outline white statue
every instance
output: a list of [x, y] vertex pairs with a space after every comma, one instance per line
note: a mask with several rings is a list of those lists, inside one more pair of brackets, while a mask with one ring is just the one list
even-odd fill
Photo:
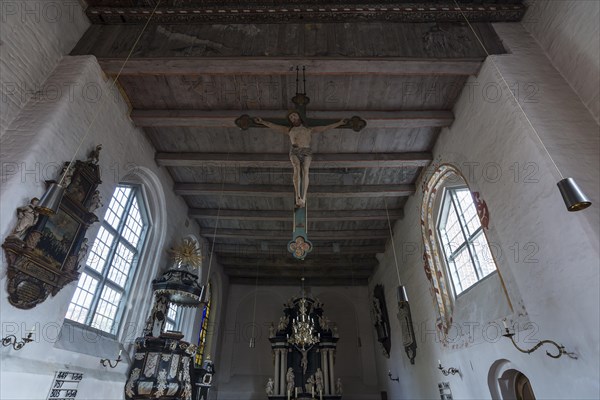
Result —
[[28, 205], [17, 208], [17, 216], [18, 220], [10, 236], [20, 238], [24, 235], [29, 228], [36, 224], [39, 215], [35, 208], [39, 202], [39, 198], [33, 197]]
[[336, 395], [340, 395], [343, 394], [343, 390], [342, 385], [341, 378], [337, 378], [335, 390]]
[[89, 208], [89, 212], [93, 212], [97, 209], [103, 206], [103, 205], [101, 201], [101, 196], [99, 190], [96, 190], [92, 196], [90, 200]]
[[275, 324], [271, 323], [269, 329], [269, 336], [270, 338], [275, 337], [276, 332], [275, 329], [274, 325]]
[[274, 382], [272, 378], [269, 378], [266, 387], [266, 392], [267, 396], [272, 396], [274, 393]]
[[322, 393], [323, 389], [323, 374], [320, 368], [317, 368], [317, 370], [315, 374], [315, 380], [316, 388], [318, 393]]
[[306, 372], [308, 364], [307, 353], [308, 355], [308, 350], [301, 350], [299, 349], [302, 355], [301, 362], [301, 366], [303, 370], [303, 374], [306, 374]]
[[88, 238], [84, 238], [84, 239], [81, 245], [77, 256], [78, 258], [77, 262], [80, 263], [84, 260], [89, 248], [88, 242]]
[[295, 378], [294, 373], [292, 368], [290, 366], [287, 371], [286, 378], [287, 388], [287, 392], [289, 393], [293, 392], [293, 391], [295, 387]]
[[314, 375], [311, 375], [307, 380], [306, 387], [306, 391], [310, 393], [314, 396], [314, 391], [315, 379]]

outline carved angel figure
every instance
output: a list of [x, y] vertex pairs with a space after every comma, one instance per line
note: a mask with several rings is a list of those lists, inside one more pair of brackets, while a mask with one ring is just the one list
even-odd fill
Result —
[[39, 198], [33, 197], [28, 205], [17, 208], [17, 216], [18, 220], [10, 236], [21, 238], [26, 232], [26, 231], [36, 223], [38, 219], [38, 213], [35, 208], [39, 202]]
[[96, 190], [92, 196], [90, 200], [89, 209], [90, 212], [94, 212], [97, 209], [103, 206], [103, 204], [101, 201], [101, 196], [99, 190]]
[[286, 376], [287, 390], [289, 393], [293, 392], [293, 391], [295, 387], [295, 376], [292, 368], [290, 366], [287, 371]]
[[267, 396], [272, 396], [274, 393], [274, 383], [272, 378], [269, 378], [265, 389]]

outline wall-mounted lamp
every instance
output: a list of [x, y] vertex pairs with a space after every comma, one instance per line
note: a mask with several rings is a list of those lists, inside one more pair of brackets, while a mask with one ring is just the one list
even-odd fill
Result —
[[399, 377], [393, 378], [392, 377], [391, 370], [388, 371], [388, 376], [391, 381], [394, 381], [399, 382]]
[[576, 354], [568, 351], [562, 345], [555, 342], [551, 340], [542, 340], [538, 342], [535, 346], [530, 349], [523, 349], [518, 346], [514, 339], [515, 334], [513, 329], [512, 333], [508, 327], [506, 320], [503, 320], [505, 332], [503, 336], [511, 339], [511, 341], [516, 349], [523, 353], [530, 354], [532, 353], [545, 344], [555, 346], [558, 352], [557, 354], [552, 354], [546, 350], [547, 355], [552, 358], [559, 358], [563, 355], [567, 355], [569, 358], [576, 359], [578, 358]]
[[34, 328], [28, 333], [27, 337], [23, 337], [21, 341], [17, 341], [17, 339], [15, 335], [7, 335], [6, 337], [2, 338], [2, 344], [5, 348], [11, 344], [14, 350], [19, 350], [25, 346], [28, 343], [34, 341], [31, 338], [35, 328]]
[[102, 365], [102, 366], [106, 367], [107, 366], [106, 364], [111, 367], [109, 368], [115, 368], [122, 360], [121, 356], [122, 352], [122, 350], [120, 350], [118, 356], [118, 357], [115, 361], [114, 366], [110, 359], [101, 359], [100, 362]]
[[447, 369], [443, 368], [443, 367], [440, 360], [438, 360], [438, 368], [442, 373], [445, 376], [451, 375], [460, 374], [460, 370], [456, 368], [452, 367], [451, 367]]

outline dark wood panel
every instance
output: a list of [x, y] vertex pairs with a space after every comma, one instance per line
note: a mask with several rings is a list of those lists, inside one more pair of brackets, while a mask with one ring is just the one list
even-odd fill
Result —
[[[293, 213], [288, 210], [251, 210], [211, 209], [190, 209], [188, 214], [191, 218], [202, 219], [212, 219], [242, 221], [292, 221], [293, 217]], [[351, 220], [356, 221], [387, 220], [388, 216], [392, 221], [403, 217], [403, 210], [399, 209], [394, 209], [387, 212], [384, 210], [342, 210], [310, 211], [310, 221], [314, 222]]]
[[[262, 24], [238, 24], [234, 23], [203, 25], [150, 24], [143, 33], [133, 53], [133, 58], [170, 57], [233, 57], [237, 56], [266, 57], [274, 55], [305, 58], [317, 57], [394, 57], [437, 58], [470, 58], [485, 57], [485, 52], [468, 26], [462, 23], [449, 23], [440, 25], [430, 21], [423, 23], [397, 23], [373, 22], [367, 23], [299, 24], [286, 21], [286, 25]], [[102, 26], [92, 25], [72, 51], [72, 55], [92, 54], [99, 58], [126, 58], [140, 33], [140, 27], [121, 25]], [[490, 54], [501, 54], [506, 51], [490, 23], [472, 23]], [[378, 32], [390, 32], [386, 36]], [[368, 31], [374, 34], [364, 34]]]
[[[187, 183], [176, 183], [174, 187], [175, 193], [181, 195], [208, 195], [241, 196], [282, 197], [293, 196], [293, 187], [282, 185], [247, 185]], [[313, 186], [308, 189], [309, 196], [314, 197], [370, 197], [393, 196], [409, 196], [415, 192], [415, 185], [368, 185], [355, 187], [353, 186]]]
[[[292, 168], [288, 154], [264, 153], [199, 153], [156, 153], [155, 159], [159, 166], [182, 167], [208, 167], [231, 168], [278, 168], [283, 169]], [[340, 154], [314, 154], [310, 169], [341, 168], [388, 168], [421, 167], [429, 165], [432, 159], [432, 153], [378, 153], [374, 154], [344, 153]]]
[[[217, 254], [239, 257], [245, 257], [250, 256], [254, 257], [261, 256], [285, 256], [289, 255], [286, 248], [282, 246], [275, 246], [266, 242], [253, 245], [229, 244], [220, 243], [215, 245], [214, 250]], [[366, 246], [340, 246], [338, 243], [334, 249], [334, 245], [328, 246], [315, 246], [309, 256], [317, 258], [322, 255], [347, 254], [355, 254], [366, 255], [379, 253], [383, 253], [385, 249], [385, 244]]]
[[221, 75], [267, 76], [286, 75], [292, 75], [291, 71], [300, 63], [304, 65], [309, 70], [311, 75], [384, 75], [388, 76], [427, 75], [460, 75], [465, 76], [477, 74], [482, 64], [483, 58], [445, 60], [441, 59], [414, 59], [368, 58], [336, 59], [330, 58], [314, 59], [259, 58], [228, 58], [224, 57], [216, 58], [136, 58], [125, 61], [125, 59], [103, 58], [98, 60], [104, 72], [110, 75], [157, 76], [182, 75], [186, 76]]
[[[264, 240], [281, 240], [281, 238], [291, 236], [291, 232], [287, 231], [255, 230], [218, 229], [217, 228], [216, 233], [214, 229], [201, 229], [201, 234], [211, 238], [224, 238], [241, 239]], [[389, 236], [389, 231], [384, 229], [374, 230], [346, 231], [309, 231], [309, 240], [358, 240], [387, 239]]]

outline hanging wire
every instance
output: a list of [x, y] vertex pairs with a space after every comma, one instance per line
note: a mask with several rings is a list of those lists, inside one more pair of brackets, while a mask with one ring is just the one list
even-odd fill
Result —
[[399, 269], [398, 262], [395, 245], [394, 240], [393, 232], [390, 220], [387, 204], [387, 200], [385, 196], [384, 197], [384, 201], [388, 226], [389, 231], [391, 240], [391, 245], [393, 252], [395, 264], [398, 280], [399, 285], [402, 286]]
[[564, 179], [564, 177], [557, 165], [554, 161], [547, 148], [544, 144], [540, 136], [522, 107], [516, 96], [511, 89], [496, 63], [491, 55], [488, 51], [483, 42], [479, 36], [476, 32], [460, 6], [458, 4], [456, 0], [453, 0], [455, 5], [457, 8], [472, 32], [483, 50], [491, 62], [502, 81], [505, 84], [506, 88], [516, 103], [541, 145], [544, 150], [550, 159], [553, 165], [562, 179]]
[[[68, 165], [60, 179], [57, 185], [61, 186], [67, 173], [66, 173], [72, 166], [79, 151], [85, 140], [91, 132], [91, 129], [102, 110], [106, 99], [110, 96], [106, 96], [101, 99], [100, 105], [96, 108], [96, 112], [94, 113], [91, 121], [87, 127], [85, 132], [80, 142], [68, 164]], [[162, 0], [158, 0], [155, 6], [131, 48], [125, 60], [121, 66], [119, 71], [113, 80], [109, 89], [109, 94], [115, 86], [125, 66], [131, 57], [136, 47], [147, 28]]]
[[[361, 339], [360, 336], [359, 325], [357, 322], [356, 327], [357, 343], [357, 347], [362, 347]], [[351, 269], [351, 282], [353, 290], [356, 290], [356, 287], [354, 285], [354, 266], [352, 266]]]
[[258, 258], [256, 267], [255, 286], [255, 292], [253, 309], [252, 330], [252, 338], [251, 336], [249, 347], [254, 349], [255, 345], [255, 341], [256, 311], [257, 298], [258, 290], [258, 278], [260, 258], [259, 260]]

